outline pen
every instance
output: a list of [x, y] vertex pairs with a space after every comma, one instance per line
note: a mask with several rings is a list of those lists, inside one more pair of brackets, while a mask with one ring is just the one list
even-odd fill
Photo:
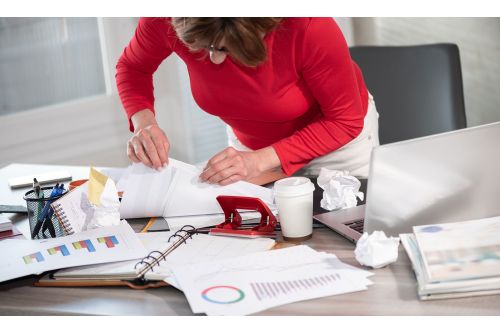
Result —
[[[37, 179], [35, 177], [33, 180], [33, 190], [37, 199], [41, 199], [40, 195], [41, 191], [42, 193], [40, 185]], [[42, 202], [38, 201], [36, 207], [35, 217], [36, 215], [37, 219], [42, 209]]]
[[[58, 182], [52, 190], [50, 196], [41, 213], [38, 217], [36, 224], [33, 230], [32, 237], [33, 239], [42, 229], [42, 234], [47, 228], [51, 236], [55, 238], [55, 230], [50, 219], [48, 221], [49, 212], [51, 209], [50, 203], [51, 204], [53, 200], [50, 199], [56, 197], [60, 191]], [[43, 200], [43, 191], [41, 191], [42, 198]]]
[[39, 197], [41, 189], [40, 185], [36, 178], [34, 178], [33, 181], [33, 188], [35, 192], [37, 198]]
[[[44, 233], [45, 229], [48, 229], [51, 236], [52, 237], [56, 238], [55, 230], [54, 226], [52, 222], [52, 218], [54, 211], [51, 205], [51, 203], [55, 200], [50, 200], [48, 204], [49, 204], [49, 209], [43, 225], [42, 228], [42, 233]], [[64, 184], [61, 183], [60, 185], [56, 184], [55, 186], [56, 192], [55, 197], [60, 197], [64, 192]]]

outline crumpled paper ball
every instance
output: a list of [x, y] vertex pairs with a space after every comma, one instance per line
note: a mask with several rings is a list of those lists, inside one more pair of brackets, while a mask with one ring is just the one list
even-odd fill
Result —
[[354, 252], [356, 260], [362, 265], [376, 268], [380, 268], [397, 261], [398, 255], [398, 248], [400, 239], [397, 237], [392, 237], [388, 238], [383, 231], [374, 231], [370, 236], [366, 231], [358, 241]]
[[323, 197], [320, 203], [321, 207], [327, 210], [334, 210], [355, 207], [357, 204], [357, 198], [363, 201], [364, 194], [359, 191], [361, 184], [359, 180], [353, 176], [349, 175], [349, 171], [330, 170], [326, 168], [321, 168], [317, 181], [318, 185], [323, 189]]
[[87, 230], [118, 225], [121, 223], [119, 210], [120, 204], [116, 186], [112, 179], [108, 178], [100, 198], [100, 204], [96, 206], [86, 200], [89, 207], [89, 213], [87, 216], [87, 220], [84, 226], [83, 230]]

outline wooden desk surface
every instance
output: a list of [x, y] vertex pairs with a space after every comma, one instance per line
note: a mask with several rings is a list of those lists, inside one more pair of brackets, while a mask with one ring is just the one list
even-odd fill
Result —
[[[374, 283], [365, 291], [299, 302], [278, 307], [259, 313], [259, 315], [500, 315], [500, 295], [473, 297], [458, 299], [426, 301], [419, 301], [416, 292], [416, 282], [407, 255], [400, 245], [398, 261], [384, 268], [373, 270], [375, 275], [370, 278]], [[50, 288], [32, 287], [34, 277], [26, 277], [0, 284], [0, 315], [192, 315], [189, 305], [182, 292], [170, 287], [140, 291], [121, 287], [67, 288]], [[360, 266], [354, 258], [354, 245], [328, 229], [315, 229], [312, 239], [303, 243], [318, 250], [335, 253], [342, 261], [358, 267]], [[0, 187], [6, 186], [0, 169]]]

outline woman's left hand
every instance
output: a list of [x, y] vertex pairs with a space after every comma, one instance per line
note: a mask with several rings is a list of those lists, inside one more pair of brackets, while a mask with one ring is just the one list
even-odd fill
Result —
[[221, 185], [227, 185], [242, 180], [248, 180], [256, 177], [265, 171], [276, 167], [280, 165], [279, 159], [276, 153], [272, 147], [268, 147], [257, 151], [239, 151], [231, 147], [228, 147], [214, 156], [208, 161], [206, 166], [200, 176], [201, 181], [209, 183], [215, 183]]

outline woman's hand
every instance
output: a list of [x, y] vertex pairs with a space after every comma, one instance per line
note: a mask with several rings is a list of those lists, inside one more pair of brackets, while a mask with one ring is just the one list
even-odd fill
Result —
[[280, 166], [280, 161], [276, 153], [272, 147], [268, 147], [255, 151], [239, 151], [231, 147], [228, 147], [214, 156], [208, 161], [206, 166], [200, 176], [200, 181], [211, 183], [216, 183], [220, 185], [227, 185], [242, 180], [249, 180], [257, 177], [266, 171]]
[[158, 125], [153, 113], [149, 110], [142, 110], [133, 115], [131, 119], [134, 126], [134, 134], [127, 144], [127, 154], [130, 160], [137, 163], [141, 162], [149, 167], [154, 168], [158, 170], [167, 165], [168, 161], [169, 142], [167, 137], [163, 130]]

